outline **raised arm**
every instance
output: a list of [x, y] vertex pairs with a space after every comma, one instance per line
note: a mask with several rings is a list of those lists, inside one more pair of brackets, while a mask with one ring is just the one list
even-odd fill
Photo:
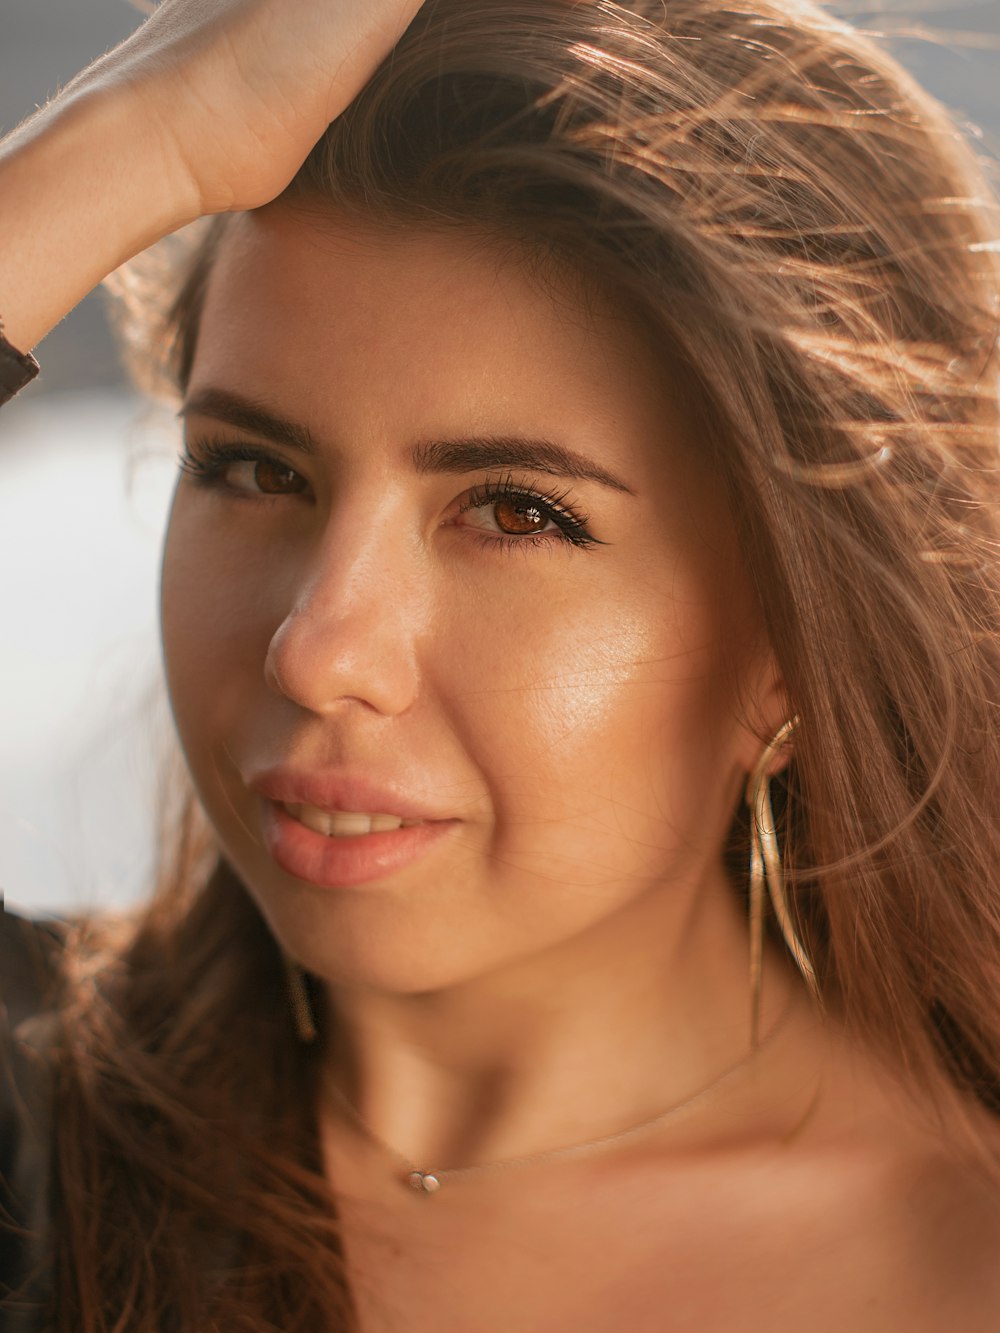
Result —
[[249, 209], [271, 201], [288, 184], [323, 131], [361, 89], [420, 7], [420, 0], [166, 0], [130, 38], [79, 74], [61, 93], [0, 142], [0, 318], [7, 341], [26, 354], [104, 277], [139, 251], [203, 214]]

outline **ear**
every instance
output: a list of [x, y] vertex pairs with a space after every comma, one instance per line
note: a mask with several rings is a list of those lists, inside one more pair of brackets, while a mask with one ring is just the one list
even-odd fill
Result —
[[[746, 722], [742, 733], [739, 760], [742, 768], [749, 774], [757, 767], [764, 749], [794, 714], [782, 674], [773, 653], [769, 649], [748, 685], [746, 696]], [[793, 756], [791, 737], [768, 765], [768, 774], [773, 775], [781, 771]]]

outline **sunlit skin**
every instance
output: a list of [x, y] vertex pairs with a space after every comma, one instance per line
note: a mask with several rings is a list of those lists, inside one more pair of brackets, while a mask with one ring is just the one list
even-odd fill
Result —
[[[224, 848], [285, 950], [321, 979], [340, 1024], [345, 1083], [371, 1125], [411, 1158], [445, 1167], [534, 1151], [620, 1129], [691, 1093], [748, 1049], [747, 931], [740, 904], [722, 869], [722, 848], [748, 772], [787, 708], [728, 514], [664, 364], [625, 317], [551, 269], [544, 280], [511, 249], [467, 232], [386, 231], [331, 217], [309, 220], [280, 205], [237, 219], [211, 278], [187, 401], [219, 388], [307, 427], [320, 446], [315, 457], [192, 409], [184, 418], [189, 450], [211, 441], [263, 446], [275, 463], [231, 462], [219, 487], [181, 477], [174, 501], [163, 567], [163, 634], [171, 702], [192, 775]], [[358, 887], [315, 887], [278, 867], [262, 843], [260, 802], [246, 780], [278, 762], [361, 771], [403, 788], [455, 821], [423, 859]], [[626, 488], [514, 466], [435, 474], [414, 468], [415, 446], [496, 437], [554, 441], [609, 473]], [[549, 523], [536, 536], [502, 538], [511, 511], [494, 503], [463, 511], [471, 493], [494, 480], [560, 499], [602, 544], [581, 549]], [[781, 1010], [792, 984], [777, 967], [767, 986], [767, 1021]]]

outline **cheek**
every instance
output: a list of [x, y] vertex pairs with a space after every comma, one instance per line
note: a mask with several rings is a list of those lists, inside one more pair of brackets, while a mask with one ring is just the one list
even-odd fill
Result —
[[260, 571], [256, 571], [209, 526], [198, 520], [190, 503], [178, 498], [171, 513], [161, 573], [161, 629], [165, 671], [171, 704], [181, 740], [194, 770], [201, 750], [208, 748], [215, 737], [233, 738], [250, 705], [251, 692], [259, 702], [261, 669], [274, 626], [269, 615], [267, 586]]
[[724, 775], [732, 763], [733, 701], [728, 675], [722, 670], [722, 624], [698, 570], [674, 569], [672, 578], [652, 587], [620, 573], [605, 587], [594, 569], [585, 566], [583, 573], [539, 580], [537, 596], [504, 598], [502, 588], [475, 616], [463, 635], [455, 624], [445, 637], [463, 648], [439, 662], [449, 673], [439, 688], [460, 704], [452, 713], [464, 749], [473, 757], [489, 788], [499, 834], [523, 840], [536, 830], [539, 847], [563, 829], [570, 839], [586, 834], [589, 846], [654, 838], [672, 821], [691, 829], [706, 821], [728, 824], [732, 794]]

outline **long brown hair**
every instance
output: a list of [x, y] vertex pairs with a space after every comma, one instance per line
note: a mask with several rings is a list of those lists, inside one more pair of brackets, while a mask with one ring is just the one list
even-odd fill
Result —
[[[642, 323], [673, 378], [680, 367], [702, 421], [699, 445], [728, 494], [788, 691], [801, 720], [787, 783], [786, 838], [796, 916], [828, 1009], [922, 1087], [948, 1132], [975, 1136], [973, 1107], [1000, 1108], [1000, 606], [996, 362], [998, 277], [987, 188], [949, 118], [876, 47], [807, 3], [639, 0], [570, 6], [552, 0], [430, 0], [394, 54], [315, 148], [286, 194], [297, 208], [347, 210], [390, 226], [476, 227], [562, 261], [611, 291]], [[277, 948], [183, 783], [155, 898], [133, 923], [82, 928], [70, 942], [57, 1073], [57, 1329], [85, 1333], [115, 1329], [348, 1330], [353, 1319], [331, 1190], [321, 1173], [311, 1095], [319, 1051], [298, 1047], [286, 1007]], [[206, 279], [229, 219], [207, 219], [115, 278], [122, 335], [140, 384], [183, 393], [193, 360]]]

